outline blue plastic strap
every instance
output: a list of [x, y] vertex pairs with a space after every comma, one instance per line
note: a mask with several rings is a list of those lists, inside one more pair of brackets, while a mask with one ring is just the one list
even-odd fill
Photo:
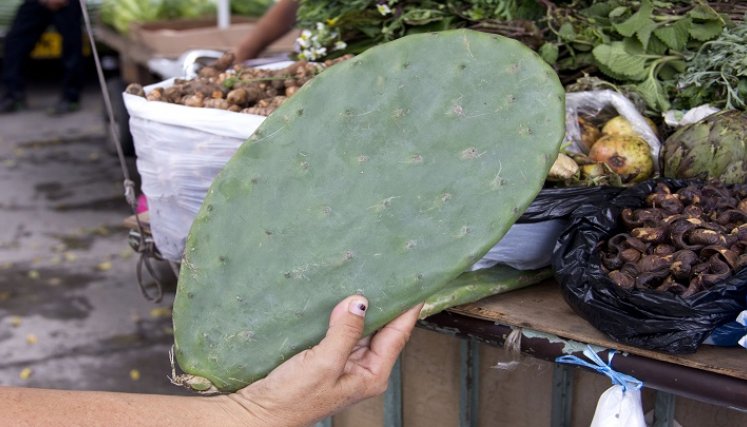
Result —
[[573, 355], [569, 355], [559, 356], [554, 360], [558, 363], [573, 364], [583, 366], [605, 375], [609, 377], [614, 385], [618, 385], [622, 387], [625, 392], [629, 389], [638, 390], [643, 387], [643, 382], [632, 376], [622, 373], [616, 371], [611, 368], [612, 359], [616, 352], [615, 350], [610, 350], [608, 354], [608, 363], [604, 362], [591, 347], [587, 345], [587, 348], [582, 352], [585, 356], [595, 363], [593, 364]]

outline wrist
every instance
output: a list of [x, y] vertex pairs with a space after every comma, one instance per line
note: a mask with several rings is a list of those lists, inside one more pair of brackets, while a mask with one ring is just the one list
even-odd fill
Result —
[[[233, 393], [224, 395], [207, 397], [201, 397], [201, 399], [207, 399], [221, 408], [220, 412], [226, 415], [230, 419], [238, 422], [237, 425], [241, 425], [247, 427], [256, 427], [272, 425], [278, 425], [269, 411], [256, 404], [250, 399], [239, 393]], [[222, 425], [232, 425], [234, 424], [226, 423]]]

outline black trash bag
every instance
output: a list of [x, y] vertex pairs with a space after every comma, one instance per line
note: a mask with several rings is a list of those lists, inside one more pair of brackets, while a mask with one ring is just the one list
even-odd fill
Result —
[[559, 238], [553, 254], [553, 268], [564, 298], [574, 311], [598, 329], [618, 342], [638, 347], [676, 354], [693, 353], [713, 329], [735, 318], [738, 313], [747, 308], [747, 268], [742, 269], [723, 282], [686, 298], [667, 292], [660, 292], [636, 289], [628, 290], [618, 287], [602, 269], [599, 246], [610, 237], [623, 231], [618, 219], [623, 208], [639, 208], [645, 206], [645, 197], [653, 191], [659, 182], [666, 183], [674, 192], [693, 181], [661, 179], [646, 181], [621, 193], [608, 203], [588, 204], [581, 206], [572, 213], [569, 226]]
[[558, 219], [568, 218], [575, 209], [584, 204], [594, 204], [607, 203], [625, 189], [615, 187], [605, 186], [586, 187], [580, 186], [578, 187], [546, 188], [541, 190], [533, 201], [517, 221], [519, 223], [527, 223]]

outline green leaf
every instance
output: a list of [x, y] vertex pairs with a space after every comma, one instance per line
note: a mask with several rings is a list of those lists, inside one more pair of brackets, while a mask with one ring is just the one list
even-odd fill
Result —
[[689, 37], [689, 31], [691, 27], [691, 20], [688, 18], [677, 21], [673, 24], [660, 27], [654, 30], [654, 35], [664, 43], [669, 48], [676, 51], [680, 51], [684, 49]]
[[712, 9], [703, 5], [697, 5], [687, 13], [688, 16], [693, 19], [708, 20], [713, 20], [720, 21], [720, 15]]
[[558, 32], [559, 37], [566, 41], [573, 41], [576, 37], [576, 33], [571, 23], [566, 22], [562, 24]]
[[623, 39], [622, 44], [625, 51], [630, 54], [637, 55], [643, 55], [648, 53], [641, 43], [637, 38], [633, 37], [630, 37]]
[[582, 9], [581, 14], [589, 18], [606, 20], [609, 16], [614, 8], [618, 6], [617, 2], [593, 2], [589, 7]]
[[590, 44], [573, 42], [570, 45], [575, 51], [580, 52], [588, 52], [592, 50], [594, 46]]
[[645, 79], [647, 74], [646, 69], [646, 60], [642, 55], [632, 54], [626, 51], [623, 43], [619, 42], [615, 42], [608, 45], [600, 45], [594, 48], [592, 52], [594, 57], [602, 72], [616, 79], [638, 81]]
[[692, 23], [692, 24], [689, 30], [689, 35], [694, 39], [700, 41], [706, 41], [714, 38], [718, 36], [723, 30], [723, 24], [719, 21], [712, 20], [701, 23]]
[[666, 54], [669, 47], [661, 41], [658, 37], [651, 37], [647, 46], [647, 52], [653, 55], [658, 55], [662, 56]]
[[618, 24], [612, 24], [618, 33], [626, 37], [632, 36], [635, 32], [649, 21], [651, 20], [653, 9], [653, 7], [650, 0], [643, 0], [641, 3], [640, 9], [629, 18], [623, 22]]
[[616, 18], [620, 17], [630, 10], [629, 9], [629, 8], [625, 6], [619, 6], [615, 8], [609, 13], [609, 18]]
[[687, 67], [687, 63], [683, 60], [672, 60], [666, 63], [678, 73], [682, 73], [685, 72]]
[[647, 79], [635, 86], [637, 91], [638, 91], [649, 107], [659, 112], [668, 110], [671, 105], [661, 84], [653, 75], [649, 75]]
[[637, 30], [635, 34], [638, 39], [641, 43], [644, 49], [647, 49], [651, 34], [657, 27], [656, 23], [653, 20], [649, 19], [646, 23]]
[[556, 63], [558, 59], [559, 54], [559, 50], [558, 46], [552, 43], [544, 43], [539, 50], [539, 54], [542, 59], [546, 62], [552, 65]]
[[591, 53], [583, 53], [572, 56], [569, 56], [559, 60], [556, 67], [560, 70], [577, 70], [584, 67], [596, 65], [596, 64]]

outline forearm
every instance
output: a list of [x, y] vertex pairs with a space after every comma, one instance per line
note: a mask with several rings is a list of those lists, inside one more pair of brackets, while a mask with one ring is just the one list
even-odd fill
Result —
[[227, 396], [203, 397], [104, 392], [78, 391], [0, 387], [0, 410], [4, 425], [23, 426], [52, 425], [65, 424], [87, 426], [105, 426], [109, 427], [141, 425], [176, 426], [194, 425], [247, 426], [258, 426], [267, 425], [251, 413], [249, 409]]
[[297, 0], [280, 0], [260, 18], [253, 30], [244, 38], [238, 47], [236, 53], [236, 60], [239, 62], [256, 57], [268, 46], [291, 30], [295, 24], [298, 5]]

